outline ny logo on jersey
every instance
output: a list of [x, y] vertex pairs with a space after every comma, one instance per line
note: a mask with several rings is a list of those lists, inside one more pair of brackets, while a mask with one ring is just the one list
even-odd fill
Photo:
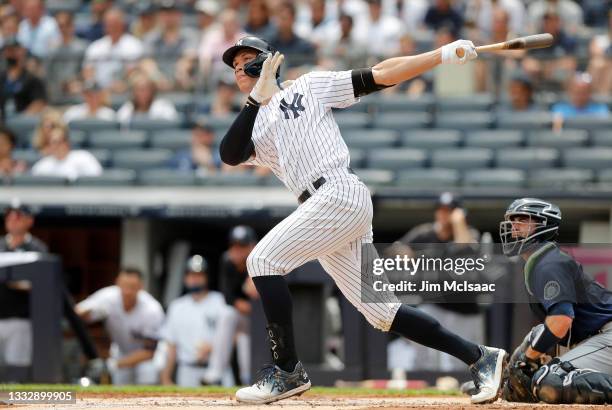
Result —
[[305, 111], [305, 107], [302, 105], [302, 101], [303, 95], [299, 93], [294, 93], [293, 98], [291, 105], [286, 102], [284, 98], [281, 101], [279, 106], [281, 110], [284, 114], [286, 119], [290, 119], [289, 111], [293, 112], [293, 120], [300, 116], [299, 112]]

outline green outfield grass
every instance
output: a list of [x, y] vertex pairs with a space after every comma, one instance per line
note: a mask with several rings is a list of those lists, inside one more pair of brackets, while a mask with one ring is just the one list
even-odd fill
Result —
[[[164, 394], [192, 394], [196, 395], [217, 394], [226, 394], [233, 395], [237, 388], [229, 388], [214, 386], [210, 386], [198, 388], [185, 388], [174, 386], [128, 386], [94, 385], [87, 387], [82, 387], [78, 385], [58, 384], [0, 384], [0, 391], [31, 390], [46, 391], [71, 390], [78, 393], [95, 394], [109, 394], [142, 395], [153, 394], [157, 395]], [[314, 387], [309, 392], [316, 395], [341, 396], [394, 396], [398, 397], [407, 396], [454, 396], [462, 394], [456, 390], [448, 391], [443, 391], [435, 389], [418, 389], [406, 390], [384, 389], [356, 388]]]

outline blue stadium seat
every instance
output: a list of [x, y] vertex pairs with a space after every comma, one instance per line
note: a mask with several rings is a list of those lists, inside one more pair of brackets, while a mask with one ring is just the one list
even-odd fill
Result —
[[437, 168], [448, 168], [462, 170], [476, 168], [485, 168], [491, 165], [493, 158], [493, 151], [485, 148], [471, 148], [467, 149], [442, 149], [433, 151], [432, 156], [432, 167]]
[[196, 182], [201, 185], [212, 186], [252, 186], [261, 185], [263, 182], [262, 177], [249, 172], [238, 172], [226, 173], [220, 172], [220, 173], [197, 175]]
[[607, 169], [602, 169], [598, 172], [597, 177], [597, 181], [601, 183], [611, 184], [612, 186], [612, 168], [605, 168]]
[[592, 145], [595, 146], [612, 147], [612, 130], [599, 130], [593, 132]]
[[89, 149], [88, 151], [99, 161], [103, 168], [105, 168], [109, 166], [111, 162], [111, 151], [107, 149]]
[[389, 185], [393, 182], [394, 176], [393, 172], [388, 170], [376, 169], [356, 169], [354, 170], [357, 175], [366, 185], [375, 187], [378, 186], [385, 186]]
[[383, 95], [385, 94], [372, 94], [372, 98], [368, 100], [368, 103], [372, 105], [379, 113], [396, 112], [404, 112], [411, 111], [420, 112], [431, 111], [433, 108], [435, 100], [431, 94], [427, 94], [414, 98], [408, 97], [407, 95], [399, 94]]
[[160, 168], [166, 167], [173, 154], [173, 151], [161, 149], [137, 150], [133, 149], [127, 150], [128, 149], [113, 152], [112, 160], [114, 168], [125, 168], [137, 170]]
[[175, 107], [177, 111], [184, 114], [188, 114], [192, 112], [194, 108], [194, 95], [188, 92], [166, 92], [158, 94], [158, 97], [165, 99], [171, 102]]
[[283, 183], [276, 176], [272, 174], [273, 175], [268, 175], [262, 178], [261, 182], [264, 186], [279, 187], [285, 187]]
[[108, 131], [115, 130], [119, 129], [119, 123], [115, 121], [111, 121], [91, 118], [89, 119], [75, 120], [70, 122], [69, 125], [70, 130], [79, 130], [84, 132], [88, 134], [95, 131]]
[[497, 115], [497, 128], [502, 129], [523, 130], [550, 129], [552, 126], [552, 114], [547, 111], [536, 111], [532, 112], [499, 112]]
[[195, 173], [168, 169], [147, 169], [139, 172], [138, 181], [140, 185], [151, 186], [191, 186], [196, 184], [196, 180]]
[[489, 112], [473, 111], [465, 112], [452, 112], [438, 113], [436, 117], [436, 122], [435, 126], [438, 128], [462, 130], [478, 130], [491, 128], [494, 123], [494, 116]]
[[343, 133], [348, 130], [361, 129], [366, 128], [369, 124], [370, 120], [370, 116], [366, 113], [354, 112], [345, 112], [339, 111], [334, 113], [334, 117], [339, 127]]
[[564, 121], [564, 127], [572, 129], [572, 128], [590, 130], [588, 131], [603, 130], [612, 130], [612, 115], [608, 114], [610, 115], [604, 116], [581, 116], [577, 117], [569, 118]]
[[555, 168], [551, 169], [541, 169], [532, 171], [529, 176], [528, 185], [534, 188], [553, 188], [584, 187], [584, 185], [593, 181], [594, 177], [594, 171], [587, 169], [565, 168]]
[[40, 116], [20, 115], [8, 118], [5, 125], [15, 133], [18, 140], [18, 146], [23, 147], [28, 147], [30, 143], [31, 136], [36, 128], [37, 128], [40, 121]]
[[46, 0], [45, 5], [48, 12], [52, 15], [60, 11], [67, 11], [73, 13], [79, 10], [82, 5], [82, 0]]
[[476, 147], [496, 149], [503, 148], [515, 148], [521, 146], [524, 140], [523, 132], [516, 130], [485, 130], [483, 131], [473, 131], [467, 132], [464, 141], [465, 147]]
[[568, 148], [563, 151], [563, 164], [565, 167], [576, 168], [583, 168], [595, 170], [600, 170], [610, 168], [612, 163], [612, 148], [602, 147], [598, 147], [596, 148]]
[[369, 149], [386, 148], [397, 145], [399, 138], [396, 132], [385, 130], [355, 130], [347, 132], [343, 135], [346, 143], [349, 148]]
[[390, 129], [396, 130], [401, 132], [410, 129], [420, 129], [429, 127], [431, 123], [431, 114], [426, 112], [408, 112], [404, 113], [398, 112], [393, 112], [391, 113], [380, 113], [375, 116], [373, 126], [375, 128]]
[[43, 187], [54, 186], [64, 186], [67, 184], [67, 180], [63, 177], [47, 176], [37, 176], [29, 174], [20, 174], [12, 177], [11, 181], [13, 185], [28, 186], [39, 186]]
[[417, 149], [405, 148], [395, 148], [391, 149], [383, 149], [373, 150], [368, 153], [368, 168], [388, 170], [397, 170], [413, 168], [421, 168], [425, 166], [427, 158], [426, 151]]
[[87, 145], [87, 133], [81, 130], [73, 130], [69, 131], [69, 136], [70, 144], [72, 148], [77, 149], [81, 148]]
[[457, 130], [433, 129], [426, 129], [424, 130], [410, 130], [404, 133], [402, 140], [402, 146], [409, 148], [427, 149], [450, 148], [459, 146], [462, 140], [462, 133]]
[[536, 147], [564, 148], [586, 146], [589, 139], [588, 132], [584, 130], [567, 130], [567, 129], [559, 133], [548, 130], [544, 131], [533, 131], [527, 133], [527, 146]]
[[499, 168], [495, 169], [474, 169], [465, 171], [463, 181], [463, 186], [481, 187], [500, 188], [522, 188], [525, 184], [525, 172], [517, 169], [504, 169]]
[[89, 145], [93, 148], [120, 149], [133, 149], [142, 148], [146, 145], [148, 140], [146, 132], [139, 130], [131, 130], [129, 131], [123, 130], [121, 131], [98, 131], [90, 133], [89, 141]]
[[137, 175], [135, 171], [130, 169], [106, 169], [101, 176], [95, 176], [81, 177], [74, 181], [72, 185], [83, 186], [91, 186], [100, 187], [109, 186], [113, 187], [118, 186], [131, 186], [135, 184], [137, 179]]
[[197, 116], [197, 120], [199, 123], [203, 123], [213, 128], [218, 135], [223, 136], [227, 131], [230, 127], [236, 117], [235, 115], [230, 115], [219, 117], [220, 116], [202, 115]]
[[396, 176], [395, 185], [408, 188], [431, 189], [449, 189], [458, 186], [460, 181], [460, 174], [456, 169], [434, 168], [429, 168], [427, 169], [412, 169], [399, 171]]
[[31, 149], [15, 149], [12, 153], [13, 159], [19, 161], [25, 161], [29, 168], [37, 161], [42, 157], [39, 152], [35, 150]]
[[151, 147], [156, 148], [161, 148], [175, 150], [189, 148], [191, 144], [192, 134], [192, 130], [176, 129], [172, 129], [170, 130], [162, 130], [153, 132], [150, 143]]
[[556, 149], [546, 148], [518, 148], [516, 149], [502, 149], [497, 151], [496, 160], [496, 166], [500, 168], [512, 168], [528, 170], [547, 168], [552, 168], [558, 165], [559, 157], [559, 153]]
[[355, 148], [350, 148], [349, 146], [350, 163], [351, 167], [355, 168], [359, 168], [363, 167], [365, 163], [366, 155], [364, 150]]
[[182, 120], [167, 120], [144, 118], [135, 118], [130, 121], [129, 128], [132, 130], [141, 130], [147, 132], [149, 135], [156, 131], [172, 129], [181, 128], [182, 124]]
[[494, 97], [490, 94], [475, 94], [475, 95], [451, 97], [445, 97], [437, 99], [437, 108], [438, 112], [443, 112], [445, 113], [455, 111], [489, 111], [493, 105], [495, 101]]

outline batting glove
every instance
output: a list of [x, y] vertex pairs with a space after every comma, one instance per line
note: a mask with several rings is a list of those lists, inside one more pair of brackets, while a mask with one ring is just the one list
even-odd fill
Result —
[[276, 73], [285, 56], [277, 52], [273, 55], [269, 54], [262, 66], [261, 72], [258, 80], [250, 94], [250, 97], [254, 99], [256, 102], [260, 103], [272, 97], [279, 89], [276, 79]]
[[[466, 40], [458, 40], [449, 44], [442, 46], [441, 51], [441, 59], [443, 64], [463, 64], [468, 61], [477, 58], [477, 53], [474, 45], [472, 41]], [[462, 55], [462, 57], [459, 57], [457, 51], [458, 49], [462, 50], [458, 53]]]

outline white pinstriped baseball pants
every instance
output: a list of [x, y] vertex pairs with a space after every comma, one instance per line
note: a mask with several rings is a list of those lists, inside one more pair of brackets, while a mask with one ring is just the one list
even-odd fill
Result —
[[361, 295], [361, 252], [363, 244], [372, 243], [372, 230], [371, 226], [373, 210], [370, 193], [366, 186], [355, 176], [342, 169], [331, 173], [323, 174], [327, 181], [313, 195], [289, 216], [272, 229], [256, 246], [247, 259], [247, 267], [250, 276], [284, 275], [307, 262], [317, 259], [345, 296], [365, 317], [375, 328], [385, 331], [389, 330], [400, 304], [396, 299], [377, 302], [363, 303]]

